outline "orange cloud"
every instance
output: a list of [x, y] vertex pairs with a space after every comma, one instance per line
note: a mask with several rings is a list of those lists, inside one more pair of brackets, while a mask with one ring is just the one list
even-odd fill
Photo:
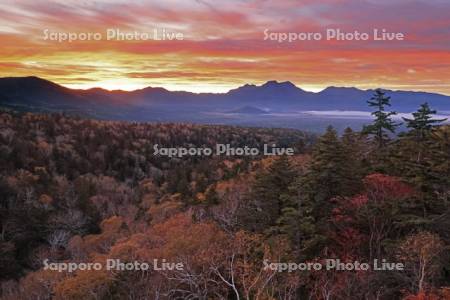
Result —
[[[383, 87], [397, 89], [420, 90], [450, 94], [450, 21], [447, 16], [450, 4], [439, 0], [419, 0], [412, 2], [397, 0], [374, 0], [294, 1], [257, 0], [212, 2], [208, 0], [184, 1], [179, 0], [142, 2], [117, 0], [77, 1], [26, 1], [4, 1], [0, 6], [0, 76], [18, 76], [35, 75], [73, 87], [86, 88], [95, 86], [130, 89], [153, 85], [179, 90], [204, 91], [225, 91], [244, 83], [261, 83], [268, 80], [290, 80], [302, 87], [316, 90], [331, 85], [355, 86], [364, 88]], [[339, 28], [346, 32], [358, 31], [369, 32], [375, 28], [384, 28], [393, 32], [403, 32], [406, 36], [405, 41], [302, 41], [281, 43], [264, 39], [264, 29], [274, 32], [323, 32], [328, 28]], [[183, 34], [184, 41], [108, 41], [105, 37], [107, 28], [118, 28], [122, 31], [152, 32], [156, 28]], [[45, 28], [55, 32], [97, 32], [103, 35], [101, 40], [63, 42], [43, 40]]]

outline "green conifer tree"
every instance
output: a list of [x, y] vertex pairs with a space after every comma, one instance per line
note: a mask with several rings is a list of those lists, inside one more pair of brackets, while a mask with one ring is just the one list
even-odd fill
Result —
[[335, 130], [330, 125], [324, 135], [319, 138], [313, 150], [311, 162], [307, 171], [296, 179], [289, 188], [290, 193], [283, 196], [283, 210], [277, 223], [281, 233], [286, 234], [290, 239], [299, 259], [309, 259], [319, 252], [326, 241], [325, 235], [332, 207], [330, 200], [336, 196], [353, 194], [358, 181], [354, 176], [353, 171], [348, 165], [352, 153], [347, 153]]
[[373, 135], [376, 143], [379, 149], [384, 148], [389, 140], [388, 132], [393, 133], [395, 132], [395, 128], [399, 126], [400, 124], [394, 122], [391, 118], [391, 116], [396, 115], [396, 112], [390, 111], [392, 112], [386, 112], [386, 106], [391, 106], [390, 101], [390, 97], [385, 95], [385, 93], [379, 89], [377, 89], [371, 99], [367, 101], [370, 107], [374, 107], [375, 111], [371, 113], [375, 118], [372, 124], [366, 125], [363, 129], [363, 133]]
[[402, 134], [392, 151], [393, 169], [398, 175], [403, 177], [413, 184], [420, 193], [416, 201], [413, 215], [417, 216], [417, 220], [423, 220], [423, 223], [429, 223], [432, 218], [444, 211], [450, 208], [436, 196], [440, 193], [445, 193], [445, 187], [449, 185], [450, 181], [447, 179], [450, 177], [448, 159], [450, 155], [449, 147], [445, 145], [446, 140], [445, 135], [446, 129], [437, 127], [446, 119], [434, 119], [433, 116], [437, 111], [431, 109], [427, 103], [423, 103], [420, 107], [413, 115], [413, 119], [405, 118], [404, 119], [408, 128], [410, 128], [409, 132]]
[[403, 118], [406, 123], [407, 128], [410, 128], [409, 136], [413, 136], [417, 143], [423, 143], [429, 136], [434, 126], [436, 126], [447, 120], [445, 119], [433, 119], [433, 115], [437, 113], [436, 110], [432, 110], [427, 103], [423, 103], [417, 111], [413, 113], [413, 119]]
[[277, 221], [282, 214], [284, 205], [283, 199], [283, 195], [287, 193], [289, 187], [295, 178], [296, 172], [292, 167], [287, 156], [281, 156], [270, 165], [267, 170], [257, 174], [255, 182], [252, 187], [252, 190], [248, 198], [249, 205], [245, 211], [244, 219], [250, 229], [261, 232], [269, 233], [276, 229]]
[[324, 135], [320, 137], [313, 150], [311, 164], [308, 172], [305, 177], [305, 186], [308, 186], [309, 192], [316, 203], [320, 203], [337, 195], [347, 195], [349, 174], [350, 172], [347, 166], [347, 156], [336, 132], [333, 127], [329, 126]]
[[361, 191], [362, 187], [362, 178], [368, 174], [368, 155], [370, 146], [366, 136], [354, 131], [349, 127], [344, 130], [341, 140], [343, 151], [343, 155], [345, 156], [346, 166], [345, 175], [346, 173], [347, 178], [343, 178], [347, 183], [347, 189], [343, 194], [349, 196]]

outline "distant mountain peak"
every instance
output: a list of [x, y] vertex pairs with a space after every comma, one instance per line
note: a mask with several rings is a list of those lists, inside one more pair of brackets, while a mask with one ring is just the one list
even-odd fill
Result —
[[291, 82], [289, 81], [280, 82], [275, 80], [270, 80], [263, 84], [262, 87], [291, 87], [299, 89], [298, 87]]
[[[111, 91], [98, 88], [86, 90], [70, 89], [47, 80], [34, 76], [27, 77], [12, 77], [0, 78], [0, 106], [11, 107], [23, 110], [58, 111], [80, 111], [105, 118], [135, 119], [146, 120], [147, 113], [156, 114], [157, 109], [174, 114], [178, 112], [181, 116], [187, 111], [195, 111], [197, 117], [199, 111], [225, 111], [244, 114], [262, 115], [268, 112], [319, 110], [338, 110], [369, 111], [366, 101], [373, 95], [373, 90], [362, 90], [352, 87], [341, 87], [331, 86], [318, 93], [308, 92], [299, 88], [289, 81], [280, 82], [275, 80], [268, 81], [260, 85], [247, 84], [226, 93], [193, 93], [184, 91], [170, 91], [160, 87], [149, 87], [132, 91]], [[432, 93], [401, 91], [388, 91], [388, 95], [392, 97], [392, 109], [399, 112], [413, 112], [424, 102], [429, 102], [432, 108], [440, 112], [450, 112], [450, 97]]]
[[280, 83], [276, 80], [270, 80], [268, 81], [261, 86], [272, 86], [277, 85]]
[[18, 87], [24, 91], [37, 89], [42, 90], [51, 90], [55, 91], [56, 90], [60, 91], [69, 92], [69, 89], [51, 81], [39, 77], [33, 76], [28, 76], [26, 77], [8, 77], [0, 78], [0, 87], [10, 87], [14, 86]]
[[289, 81], [280, 82], [275, 80], [270, 80], [259, 87], [262, 88], [262, 89], [277, 93], [285, 93], [283, 94], [290, 93], [307, 93], [307, 92], [300, 88], [296, 86], [296, 85]]
[[229, 113], [248, 114], [252, 115], [267, 114], [267, 111], [256, 107], [247, 105], [238, 109], [227, 112]]
[[148, 86], [146, 87], [145, 87], [139, 90], [139, 91], [152, 92], [156, 91], [163, 92], [169, 92], [168, 90], [162, 87], [156, 87]]
[[321, 92], [334, 91], [363, 91], [354, 87], [336, 86], [330, 86], [321, 91]]
[[20, 82], [18, 81], [25, 82], [34, 82], [45, 83], [54, 85], [58, 85], [55, 83], [50, 81], [36, 76], [32, 76], [18, 77], [10, 76], [12, 77], [6, 77], [0, 78], [1, 80], [6, 81], [15, 81]]
[[319, 95], [328, 96], [342, 96], [347, 95], [345, 96], [354, 95], [362, 95], [368, 92], [354, 87], [343, 87], [329, 86], [323, 90], [318, 93]]
[[252, 84], [246, 84], [235, 89], [230, 90], [228, 93], [233, 94], [246, 94], [255, 92], [261, 95], [273, 95], [277, 94], [281, 95], [290, 94], [301, 94], [306, 92], [289, 81], [280, 82], [275, 80], [270, 80], [259, 86]]

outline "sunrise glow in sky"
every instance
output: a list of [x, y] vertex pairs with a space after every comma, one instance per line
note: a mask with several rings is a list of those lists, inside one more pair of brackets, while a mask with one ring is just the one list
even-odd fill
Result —
[[[29, 0], [1, 0], [0, 5], [0, 76], [37, 76], [74, 88], [98, 87], [129, 90], [150, 86], [161, 86], [171, 90], [185, 90], [197, 92], [223, 92], [246, 83], [260, 84], [268, 80], [291, 81], [301, 88], [317, 91], [329, 86], [355, 86], [361, 88], [381, 87], [395, 89], [430, 91], [450, 95], [450, 0], [285, 0], [234, 0], [226, 1], [196, 0], [133, 1], [129, 0], [97, 1], [83, 0], [51, 1]], [[324, 32], [329, 28], [339, 28], [345, 32], [372, 32], [374, 28], [404, 33], [404, 41], [339, 41], [331, 40], [284, 42], [263, 39], [266, 28], [272, 32]], [[183, 34], [183, 40], [136, 40], [128, 41], [106, 40], [107, 28], [117, 28], [123, 31], [152, 32], [156, 29]], [[101, 40], [62, 42], [43, 38], [46, 29], [52, 32], [99, 33], [104, 34]]]

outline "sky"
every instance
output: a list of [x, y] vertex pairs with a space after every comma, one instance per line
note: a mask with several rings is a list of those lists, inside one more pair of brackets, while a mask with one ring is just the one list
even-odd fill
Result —
[[[151, 86], [165, 87], [170, 90], [184, 90], [196, 92], [224, 92], [245, 84], [261, 84], [269, 80], [289, 81], [306, 90], [319, 91], [328, 86], [354, 86], [360, 88], [373, 88], [380, 87], [398, 90], [416, 90], [450, 94], [450, 0], [230, 0], [226, 1], [196, 0], [127, 1], [123, 0], [66, 0], [44, 1], [0, 0], [0, 76], [38, 76], [72, 88], [101, 88], [130, 90]], [[350, 37], [356, 32], [369, 34], [368, 40], [337, 40], [326, 36], [327, 30], [338, 30]], [[319, 33], [322, 39], [314, 40], [277, 41], [281, 34], [301, 35]], [[374, 29], [403, 34], [403, 40], [373, 40]], [[108, 39], [108, 30], [130, 33], [137, 32], [140, 39], [125, 40], [112, 36]], [[69, 34], [75, 38], [70, 42], [57, 40]], [[80, 40], [89, 33], [94, 36], [87, 40]]]

